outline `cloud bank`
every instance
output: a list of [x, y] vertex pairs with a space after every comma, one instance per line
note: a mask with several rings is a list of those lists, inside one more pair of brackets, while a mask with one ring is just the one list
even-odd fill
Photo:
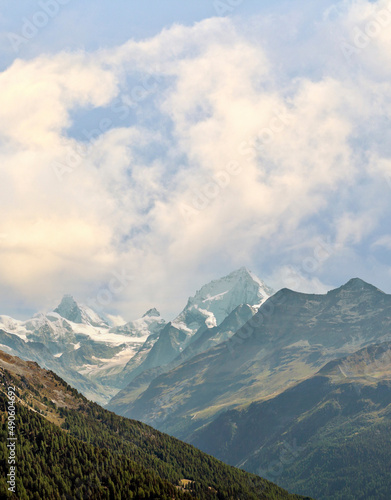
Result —
[[245, 264], [275, 287], [286, 286], [305, 291], [323, 291], [356, 274], [386, 287], [391, 272], [383, 253], [389, 251], [388, 215], [391, 184], [390, 118], [391, 78], [391, 3], [361, 1], [340, 3], [317, 19], [309, 35], [300, 39], [293, 25], [284, 43], [275, 44], [274, 31], [288, 24], [285, 18], [246, 23], [243, 19], [211, 18], [191, 26], [174, 25], [150, 39], [92, 53], [68, 52], [26, 60], [18, 59], [0, 75], [0, 205], [3, 216], [0, 221], [0, 299], [5, 305], [18, 304], [29, 308], [53, 306], [53, 300], [65, 292], [130, 319], [156, 304], [168, 317], [181, 309], [185, 297], [206, 281]]

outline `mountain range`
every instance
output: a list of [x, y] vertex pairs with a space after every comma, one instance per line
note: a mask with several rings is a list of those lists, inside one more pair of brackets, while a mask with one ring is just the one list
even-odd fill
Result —
[[262, 476], [291, 491], [322, 500], [340, 499], [387, 500], [391, 493], [391, 477], [386, 464], [390, 463], [391, 449], [389, 438], [391, 410], [391, 296], [358, 278], [324, 294], [311, 294], [282, 289], [276, 293], [244, 267], [226, 276], [205, 285], [190, 298], [180, 314], [170, 322], [163, 320], [156, 308], [148, 310], [141, 318], [118, 326], [67, 295], [51, 313], [38, 314], [28, 321], [18, 321], [5, 316], [0, 317], [0, 349], [24, 359], [30, 359], [55, 372], [85, 395], [119, 415], [141, 421], [191, 444], [231, 465]]
[[391, 339], [391, 296], [359, 279], [352, 279], [347, 284], [324, 295], [305, 294], [283, 289], [267, 300], [251, 318], [229, 339], [195, 356], [176, 367], [156, 377], [142, 394], [137, 395], [137, 378], [115, 396], [109, 404], [111, 410], [132, 418], [140, 418], [164, 431], [186, 440], [198, 429], [209, 422], [220, 413], [255, 401], [274, 396], [298, 381], [314, 374], [328, 362], [354, 352], [363, 347]]
[[[159, 374], [143, 386], [144, 372], [113, 398], [108, 407], [119, 414], [141, 420], [190, 443], [230, 464], [261, 475], [290, 490], [322, 500], [341, 499], [368, 500], [389, 499], [391, 492], [391, 475], [387, 464], [391, 463], [391, 445], [389, 437], [391, 428], [391, 296], [356, 277], [344, 285], [323, 295], [305, 294], [283, 289], [272, 296], [228, 339]], [[215, 327], [206, 332], [211, 335], [220, 328]]]
[[[31, 319], [23, 321], [0, 315], [0, 348], [13, 355], [38, 362], [41, 366], [54, 371], [92, 400], [105, 404], [121, 389], [125, 387], [138, 375], [148, 370], [164, 371], [163, 367], [175, 364], [192, 355], [195, 349], [202, 351], [230, 337], [259, 307], [273, 292], [273, 291], [244, 267], [222, 278], [205, 285], [190, 298], [181, 313], [171, 322], [165, 322], [156, 308], [149, 309], [141, 318], [119, 325], [114, 325], [87, 306], [76, 302], [72, 296], [65, 295], [58, 306], [50, 313], [38, 313]], [[208, 332], [232, 315], [233, 323], [225, 322], [225, 326], [219, 335], [208, 336]]]

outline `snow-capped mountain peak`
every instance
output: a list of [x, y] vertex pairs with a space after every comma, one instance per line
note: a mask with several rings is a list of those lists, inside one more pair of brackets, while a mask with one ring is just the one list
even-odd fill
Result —
[[189, 298], [187, 305], [180, 315], [174, 320], [173, 325], [182, 329], [189, 331], [195, 331], [204, 324], [209, 328], [220, 325], [225, 318], [238, 306], [244, 304], [257, 308], [268, 298], [273, 294], [273, 290], [246, 268], [243, 267], [219, 279], [210, 282], [197, 291], [194, 296]]
[[58, 307], [53, 312], [58, 314], [62, 317], [74, 323], [81, 324], [89, 324], [93, 326], [102, 327], [107, 327], [108, 325], [106, 321], [100, 317], [97, 313], [87, 306], [83, 305], [79, 305], [75, 300], [72, 295], [64, 295]]
[[[65, 295], [54, 311], [38, 313], [26, 321], [18, 320], [5, 316], [0, 316], [0, 342], [8, 352], [37, 361], [49, 369], [57, 370], [79, 388], [85, 390], [86, 379], [95, 389], [94, 398], [102, 402], [123, 384], [149, 368], [160, 367], [173, 362], [182, 351], [196, 338], [196, 332], [202, 335], [205, 330], [220, 326], [223, 321], [240, 306], [250, 307], [251, 311], [237, 312], [235, 318], [231, 318], [234, 325], [239, 325], [241, 319], [256, 311], [260, 304], [267, 299], [272, 292], [264, 283], [246, 269], [242, 268], [220, 279], [212, 281], [205, 285], [190, 298], [185, 308], [173, 323], [166, 323], [156, 308], [150, 308], [141, 318], [122, 324], [110, 324], [89, 307], [77, 302], [72, 295]], [[208, 339], [208, 346], [214, 345], [234, 334], [236, 330], [228, 324], [222, 332], [215, 332], [215, 337]], [[105, 394], [97, 387], [105, 387]]]
[[156, 308], [154, 308], [147, 311], [141, 318], [131, 321], [130, 321], [123, 325], [110, 328], [110, 331], [117, 333], [128, 335], [136, 337], [146, 337], [160, 330], [165, 326], [166, 322], [163, 318], [161, 318], [160, 314]]

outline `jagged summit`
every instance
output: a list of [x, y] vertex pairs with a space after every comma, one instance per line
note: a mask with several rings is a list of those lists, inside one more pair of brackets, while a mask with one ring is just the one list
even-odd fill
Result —
[[242, 267], [219, 279], [210, 282], [199, 289], [194, 296], [189, 298], [185, 308], [178, 317], [174, 320], [173, 325], [185, 325], [191, 330], [195, 330], [205, 324], [209, 327], [217, 326], [237, 307], [243, 304], [247, 304], [251, 306], [258, 307], [268, 298], [273, 294], [273, 290], [253, 274], [246, 267]]
[[[266, 291], [268, 295], [272, 295], [275, 291], [267, 285], [251, 271], [247, 267], [243, 266], [238, 269], [230, 273], [226, 276], [218, 280], [213, 280], [210, 284], [224, 280], [229, 281], [235, 280], [242, 281], [240, 280], [249, 281], [253, 281], [257, 283]], [[209, 285], [204, 285], [207, 286]]]
[[64, 318], [69, 320], [75, 323], [82, 323], [82, 319], [81, 310], [72, 295], [65, 294], [63, 297], [59, 305], [54, 311]]
[[89, 324], [93, 326], [108, 326], [106, 321], [101, 318], [97, 313], [88, 307], [83, 305], [79, 305], [75, 300], [72, 295], [67, 294], [63, 296], [63, 297], [58, 307], [53, 311], [69, 321], [80, 324]]
[[161, 317], [160, 312], [155, 308], [151, 308], [140, 318], [130, 321], [123, 325], [112, 327], [110, 331], [117, 333], [120, 333], [135, 337], [146, 337], [151, 334], [159, 332], [166, 324], [165, 320]]
[[235, 276], [245, 276], [251, 274], [251, 273], [247, 267], [243, 266], [233, 271], [226, 276], [226, 277]]
[[159, 317], [161, 316], [159, 311], [155, 308], [150, 308], [142, 317], [142, 318], [147, 317]]

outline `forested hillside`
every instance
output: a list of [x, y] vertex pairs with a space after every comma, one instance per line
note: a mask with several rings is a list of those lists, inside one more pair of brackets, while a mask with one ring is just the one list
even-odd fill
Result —
[[[7, 457], [6, 440], [7, 436], [6, 415], [7, 396], [5, 391], [8, 386], [15, 386], [17, 396], [16, 426], [17, 444], [16, 450], [17, 464], [17, 495], [10, 494], [8, 498], [29, 499], [44, 499], [91, 498], [96, 499], [146, 498], [163, 499], [167, 498], [230, 499], [298, 499], [303, 497], [289, 494], [284, 490], [257, 476], [228, 466], [195, 448], [139, 422], [120, 417], [87, 400], [52, 372], [40, 369], [38, 365], [0, 352], [1, 388], [0, 395], [1, 425], [1, 458]], [[1, 472], [0, 495], [7, 499], [6, 475], [8, 471], [6, 462], [2, 459]]]

